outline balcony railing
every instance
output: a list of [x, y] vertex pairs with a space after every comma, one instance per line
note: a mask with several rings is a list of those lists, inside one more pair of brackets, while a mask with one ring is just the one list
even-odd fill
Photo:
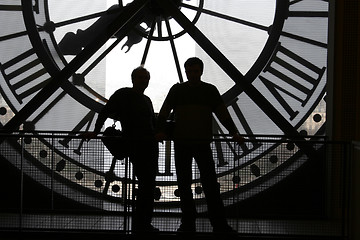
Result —
[[[221, 193], [230, 225], [241, 234], [347, 236], [347, 228], [349, 192], [348, 186], [351, 143], [327, 141], [324, 137], [307, 136], [302, 141], [284, 136], [256, 135], [247, 137], [244, 145], [239, 146], [225, 136], [216, 136], [211, 144]], [[27, 230], [54, 230], [119, 231], [131, 234], [133, 205], [136, 200], [137, 181], [132, 171], [132, 166], [128, 159], [119, 160], [114, 158], [102, 143], [101, 136], [87, 142], [77, 132], [18, 132], [10, 134], [1, 134], [0, 155], [1, 171], [1, 182], [4, 190], [0, 210], [0, 230], [22, 231]], [[162, 231], [175, 232], [180, 222], [180, 211], [174, 160], [173, 142], [167, 141], [159, 144], [159, 167], [156, 190], [154, 194], [155, 204], [153, 224]], [[206, 217], [207, 210], [198, 170], [194, 160], [192, 188], [198, 211], [197, 230], [201, 232], [208, 232], [212, 229]]]

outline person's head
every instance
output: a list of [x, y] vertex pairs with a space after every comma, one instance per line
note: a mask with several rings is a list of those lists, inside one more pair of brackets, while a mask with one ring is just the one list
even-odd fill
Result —
[[184, 65], [187, 78], [190, 82], [200, 81], [203, 73], [204, 65], [201, 59], [200, 59], [196, 57], [192, 57], [187, 60]]
[[141, 66], [136, 68], [132, 71], [131, 77], [133, 85], [133, 89], [140, 92], [144, 92], [145, 90], [148, 86], [150, 78], [150, 74], [148, 70]]

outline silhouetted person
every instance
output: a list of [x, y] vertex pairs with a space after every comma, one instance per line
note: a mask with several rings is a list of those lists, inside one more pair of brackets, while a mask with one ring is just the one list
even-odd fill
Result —
[[87, 138], [95, 137], [100, 131], [106, 119], [111, 116], [115, 119], [120, 121], [124, 137], [128, 139], [129, 149], [129, 158], [133, 165], [134, 172], [138, 180], [138, 188], [135, 212], [133, 224], [133, 230], [142, 232], [153, 231], [159, 231], [151, 225], [153, 210], [154, 198], [155, 180], [158, 169], [158, 144], [154, 136], [155, 116], [152, 103], [149, 97], [143, 94], [149, 83], [150, 77], [150, 73], [143, 67], [135, 68], [131, 74], [133, 86], [132, 88], [122, 88], [118, 90], [110, 97], [108, 102], [103, 108], [98, 117], [95, 126], [94, 132], [87, 134]]
[[181, 224], [178, 231], [191, 232], [196, 232], [196, 227], [195, 223], [196, 217], [196, 210], [191, 188], [192, 176], [192, 159], [194, 158], [198, 166], [202, 185], [207, 202], [209, 216], [214, 232], [233, 232], [232, 228], [228, 225], [225, 216], [224, 206], [221, 198], [215, 170], [215, 165], [210, 144], [213, 136], [212, 127], [212, 113], [215, 113], [219, 120], [226, 128], [237, 143], [242, 144], [244, 140], [238, 133], [238, 131], [224, 103], [218, 90], [214, 85], [201, 81], [201, 77], [203, 72], [203, 62], [198, 58], [190, 58], [185, 63], [185, 70], [188, 81], [172, 86], [163, 104], [158, 117], [158, 132], [156, 136], [158, 140], [166, 139], [165, 127], [165, 123], [171, 111], [174, 110], [175, 122], [175, 128], [173, 133], [175, 154], [175, 162], [177, 177], [178, 187], [180, 195], [182, 215]]

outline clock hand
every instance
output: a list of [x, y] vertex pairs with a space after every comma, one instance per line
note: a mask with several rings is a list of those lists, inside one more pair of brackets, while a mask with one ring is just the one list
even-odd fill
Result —
[[[142, 17], [144, 8], [147, 3], [147, 0], [140, 0], [132, 2], [128, 5], [126, 10], [120, 15], [106, 28], [102, 29], [98, 35], [98, 38], [95, 39], [86, 46], [82, 52], [81, 52], [60, 71], [56, 73], [52, 72], [52, 78], [47, 85], [34, 96], [16, 115], [3, 126], [2, 130], [9, 132], [16, 130], [18, 126], [19, 126], [47, 99], [88, 60], [99, 49], [115, 34], [123, 33], [124, 35], [131, 29], [133, 25], [138, 23]], [[28, 28], [36, 27], [34, 17], [32, 13], [24, 10], [24, 18], [27, 18], [26, 24]], [[22, 0], [22, 6], [26, 9], [32, 8], [32, 1]], [[41, 38], [37, 40], [41, 42]], [[0, 138], [0, 142], [4, 140]]]
[[[305, 141], [296, 141], [296, 144], [310, 157], [318, 157], [314, 148], [308, 143], [305, 140], [298, 132], [277, 110], [251, 83], [246, 80], [244, 76], [212, 43], [182, 12], [178, 10], [176, 6], [171, 1], [163, 0], [156, 0], [159, 6], [169, 13], [189, 34], [203, 49], [235, 82], [243, 88], [246, 93], [262, 110], [285, 134], [291, 138]], [[285, 9], [280, 9], [282, 13], [287, 11]], [[281, 30], [283, 26], [275, 26]], [[279, 12], [278, 17], [284, 17]], [[286, 4], [281, 6], [286, 7]]]
[[[125, 49], [123, 48], [127, 47], [127, 49], [125, 53], [129, 52], [131, 48], [134, 44], [137, 44], [141, 42], [143, 38], [143, 37], [134, 31], [130, 31], [128, 35], [128, 39], [122, 47], [121, 49]], [[138, 28], [141, 32], [145, 33], [146, 31], [147, 30], [140, 26], [135, 27]], [[119, 38], [116, 34], [115, 37]]]
[[243, 25], [258, 29], [266, 31], [269, 31], [270, 27], [269, 27], [252, 22], [237, 18], [223, 14], [209, 10], [193, 6], [188, 4], [182, 3], [181, 6], [187, 8], [197, 11], [199, 11], [206, 14], [223, 19], [225, 20], [234, 22], [239, 23]]
[[[118, 44], [122, 39], [123, 38], [119, 38], [113, 43], [112, 43], [110, 47], [109, 47], [87, 67], [81, 74], [83, 78], [97, 66], [99, 62], [105, 58], [107, 54], [111, 52]], [[80, 84], [78, 85], [83, 85], [81, 84]], [[84, 80], [85, 82], [85, 79]]]
[[[107, 10], [109, 11], [102, 12], [99, 19], [89, 27], [86, 30], [78, 29], [76, 33], [70, 32], [66, 33], [62, 40], [60, 41], [58, 45], [61, 51], [65, 55], [76, 55], [81, 52], [82, 48], [84, 48], [89, 42], [93, 41], [100, 29], [104, 28], [104, 26], [108, 26], [111, 22], [113, 22], [115, 18], [119, 16], [122, 12], [123, 7], [117, 5], [113, 5]], [[79, 20], [83, 21], [88, 19], [78, 18], [77, 21]], [[74, 23], [71, 20], [70, 23]]]
[[[91, 92], [95, 93], [96, 96], [106, 101], [104, 98], [91, 89], [91, 91], [89, 86], [85, 84], [85, 76], [95, 68], [107, 55], [108, 54], [120, 43], [125, 36], [122, 36], [119, 34], [116, 41], [112, 43], [110, 47], [109, 47], [96, 58], [81, 74], [75, 74], [73, 77], [73, 81], [74, 85], [77, 85], [82, 86], [89, 90]], [[135, 43], [132, 41], [136, 41], [137, 43], [141, 41], [143, 37], [137, 34], [133, 31], [129, 31], [131, 32], [128, 35], [128, 39], [121, 49], [123, 49], [126, 45], [128, 48], [126, 52], [130, 51], [131, 46]], [[136, 37], [131, 38], [130, 35], [135, 33]], [[81, 81], [76, 81], [79, 80]]]
[[140, 66], [145, 64], [148, 53], [152, 39], [155, 28], [155, 25], [156, 23], [155, 19], [154, 19], [151, 26], [149, 34], [149, 37], [147, 41], [143, 55], [141, 62]]
[[[51, 21], [46, 23], [42, 26], [38, 26], [40, 31], [44, 30], [47, 31], [51, 29], [62, 27], [72, 24], [82, 22], [88, 20], [89, 20], [100, 17], [108, 12], [108, 10], [104, 11], [98, 12], [91, 14], [87, 15], [71, 19], [70, 19], [55, 23]], [[52, 26], [51, 28], [47, 28], [47, 26]]]
[[[38, 27], [38, 31], [40, 32], [44, 31], [49, 33], [54, 31], [56, 28], [65, 26], [67, 25], [76, 23], [81, 22], [86, 20], [90, 20], [94, 18], [97, 18], [101, 16], [107, 12], [109, 10], [105, 11], [104, 11], [84, 16], [60, 22], [55, 23], [51, 22], [48, 22], [41, 26], [42, 25], [37, 25]], [[23, 36], [25, 36], [29, 33], [26, 31], [21, 31], [19, 32], [2, 36], [0, 36], [0, 41], [3, 41]]]
[[106, 14], [115, 14], [119, 12], [119, 9], [122, 9], [118, 5], [114, 5], [107, 10], [91, 14], [63, 21], [55, 23], [54, 24], [55, 27], [62, 27], [71, 24], [78, 23], [84, 21], [89, 20], [100, 17], [104, 16]]
[[171, 47], [173, 54], [177, 71], [178, 73], [179, 81], [182, 82], [183, 82], [183, 79], [181, 70], [179, 61], [178, 56], [174, 42], [174, 41], [170, 25], [169, 21], [166, 17], [165, 19], [166, 27], [167, 27], [167, 31], [169, 35]]
[[[66, 33], [62, 40], [60, 41], [58, 45], [61, 51], [65, 55], [77, 55], [82, 49], [84, 47], [95, 38], [98, 31], [105, 26], [108, 26], [112, 22], [121, 14], [124, 7], [121, 5], [112, 5], [107, 11], [103, 12], [99, 15], [99, 13], [88, 16], [92, 18], [95, 16], [101, 17], [98, 20], [85, 30], [78, 29], [76, 33], [70, 32]], [[128, 47], [127, 52], [130, 50], [131, 46], [142, 41], [142, 37], [133, 30], [127, 34], [128, 38], [127, 42], [121, 48]], [[74, 23], [79, 21], [88, 20], [88, 17], [81, 17], [83, 18], [78, 18], [71, 21], [65, 21], [68, 23]], [[146, 29], [140, 26], [135, 27], [140, 31], [146, 34]], [[145, 17], [143, 22], [150, 26], [149, 21], [153, 20]], [[122, 39], [123, 37], [115, 33], [114, 37]], [[60, 24], [55, 24], [56, 26]]]
[[157, 27], [158, 36], [162, 36], [162, 22], [160, 18], [159, 17], [156, 21]]

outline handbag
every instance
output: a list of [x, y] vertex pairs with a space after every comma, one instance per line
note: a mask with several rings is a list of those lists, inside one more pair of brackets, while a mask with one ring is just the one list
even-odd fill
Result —
[[115, 122], [113, 125], [108, 127], [104, 130], [103, 135], [102, 142], [113, 156], [118, 159], [121, 160], [129, 156], [129, 149], [128, 142], [125, 138], [121, 130], [115, 128]]

